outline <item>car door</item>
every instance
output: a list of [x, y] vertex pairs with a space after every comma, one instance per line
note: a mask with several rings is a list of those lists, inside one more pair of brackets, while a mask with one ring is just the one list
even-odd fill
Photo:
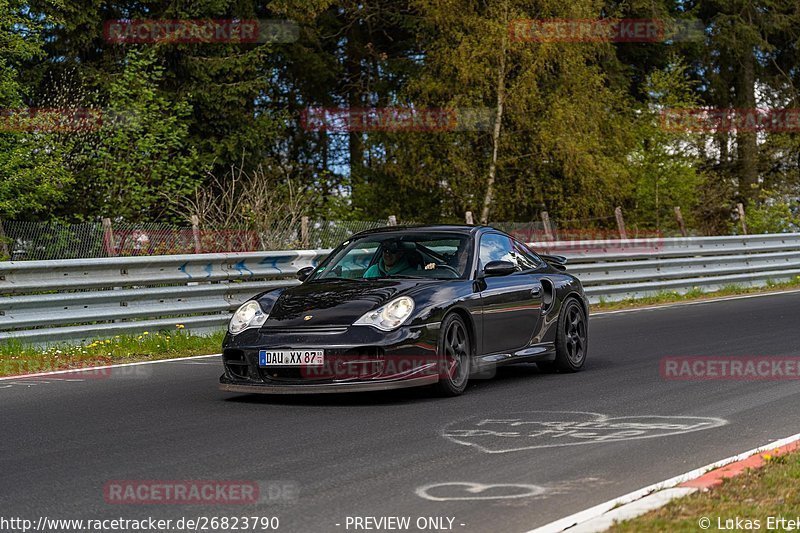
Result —
[[479, 246], [479, 258], [478, 271], [482, 272], [484, 265], [491, 261], [509, 261], [518, 266], [518, 271], [511, 275], [486, 277], [480, 281], [481, 311], [483, 320], [482, 353], [487, 354], [501, 353], [510, 354], [527, 346], [538, 326], [541, 308], [542, 288], [537, 276], [529, 271], [521, 271], [512, 240], [506, 235], [490, 232], [482, 235]]

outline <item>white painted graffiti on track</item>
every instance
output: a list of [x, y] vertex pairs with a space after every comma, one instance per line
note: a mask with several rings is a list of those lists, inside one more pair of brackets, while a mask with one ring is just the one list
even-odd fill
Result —
[[502, 453], [542, 448], [605, 443], [670, 436], [715, 428], [728, 424], [726, 419], [710, 417], [647, 415], [614, 417], [599, 413], [571, 411], [530, 411], [532, 412], [503, 413], [495, 417], [474, 417], [449, 424], [443, 429], [442, 436], [458, 444], [474, 447], [486, 453]]
[[419, 497], [433, 501], [485, 500], [513, 499], [540, 496], [547, 490], [537, 485], [523, 484], [486, 484], [470, 482], [447, 482], [427, 485], [417, 488], [415, 492]]

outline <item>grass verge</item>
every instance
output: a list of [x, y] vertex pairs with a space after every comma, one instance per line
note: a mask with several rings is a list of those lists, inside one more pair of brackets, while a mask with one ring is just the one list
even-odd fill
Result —
[[[672, 501], [665, 506], [634, 519], [617, 524], [608, 531], [615, 532], [665, 531], [674, 532], [687, 532], [729, 530], [797, 530], [800, 526], [798, 520], [800, 505], [800, 451], [774, 457], [767, 453], [761, 453], [766, 462], [761, 468], [749, 470], [725, 481], [718, 487], [708, 492], [699, 492]], [[774, 522], [777, 517], [783, 517], [787, 520], [794, 520], [794, 524]], [[769, 523], [770, 516], [774, 523]]]
[[179, 327], [177, 331], [145, 332], [135, 335], [119, 335], [109, 339], [94, 341], [88, 344], [73, 345], [65, 344], [52, 345], [45, 348], [26, 345], [18, 341], [11, 340], [0, 343], [0, 376], [7, 376], [59, 370], [76, 369], [113, 364], [156, 360], [219, 353], [224, 335], [224, 331], [208, 336], [192, 335]]
[[779, 282], [767, 281], [766, 286], [754, 287], [747, 287], [736, 285], [728, 285], [717, 291], [709, 292], [703, 292], [698, 286], [684, 293], [679, 293], [675, 291], [665, 291], [652, 296], [637, 298], [632, 298], [614, 302], [603, 301], [602, 297], [599, 303], [591, 305], [591, 310], [603, 311], [624, 309], [687, 301], [696, 301], [717, 298], [727, 296], [774, 292], [789, 289], [800, 288], [800, 276], [795, 276], [791, 281]]

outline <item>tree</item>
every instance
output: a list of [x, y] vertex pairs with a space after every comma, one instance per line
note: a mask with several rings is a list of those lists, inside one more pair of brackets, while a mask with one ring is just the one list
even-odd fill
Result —
[[36, 19], [30, 15], [25, 3], [14, 0], [0, 0], [0, 109], [5, 110], [0, 115], [0, 218], [26, 218], [50, 215], [49, 207], [63, 197], [63, 188], [70, 183], [71, 177], [63, 166], [63, 155], [57, 134], [37, 126], [24, 118], [30, 114], [25, 111], [25, 90], [19, 81], [21, 64], [42, 56], [40, 26]]
[[688, 216], [686, 222], [692, 224], [691, 215], [697, 207], [699, 189], [703, 178], [698, 169], [701, 162], [701, 152], [696, 147], [696, 134], [684, 131], [674, 131], [664, 127], [664, 113], [675, 113], [682, 109], [694, 109], [699, 103], [688, 75], [688, 68], [679, 55], [672, 55], [668, 67], [649, 73], [643, 86], [648, 98], [646, 103], [641, 106], [636, 123], [637, 148], [631, 153], [632, 175], [635, 179], [634, 196], [635, 204], [634, 219], [640, 227], [653, 228], [660, 231], [664, 229], [677, 229], [673, 214], [674, 207], [679, 206]]
[[481, 214], [486, 221], [534, 217], [543, 203], [549, 211], [565, 218], [591, 217], [599, 212], [607, 215], [627, 194], [628, 171], [625, 157], [634, 142], [628, 133], [632, 115], [623, 90], [610, 86], [601, 65], [613, 59], [613, 50], [608, 43], [524, 42], [509, 39], [509, 22], [516, 19], [560, 17], [592, 18], [595, 9], [589, 1], [567, 6], [560, 2], [511, 0], [481, 4], [453, 0], [442, 2], [420, 1], [415, 4], [423, 19], [419, 31], [425, 53], [422, 73], [410, 83], [407, 92], [414, 106], [451, 109], [457, 114], [474, 108], [491, 116], [491, 127], [448, 133], [408, 136], [395, 170], [414, 191], [408, 195], [439, 189], [444, 202], [440, 216], [462, 218], [465, 209]]
[[76, 146], [72, 164], [77, 177], [72, 196], [85, 198], [84, 202], [71, 208], [73, 214], [81, 213], [86, 217], [100, 215], [134, 221], [159, 219], [167, 213], [163, 196], [184, 195], [194, 190], [202, 180], [202, 165], [196, 149], [191, 143], [186, 118], [192, 110], [186, 100], [170, 99], [158, 89], [165, 73], [153, 53], [132, 51], [126, 56], [124, 71], [110, 81], [108, 101], [104, 107], [104, 120], [101, 130], [80, 146]]

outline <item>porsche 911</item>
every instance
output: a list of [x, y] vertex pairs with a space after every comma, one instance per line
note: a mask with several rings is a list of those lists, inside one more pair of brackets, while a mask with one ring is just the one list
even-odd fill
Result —
[[491, 376], [497, 366], [518, 363], [536, 363], [543, 371], [575, 372], [583, 368], [588, 350], [588, 302], [580, 281], [566, 271], [565, 257], [538, 254], [506, 233], [487, 226], [444, 226], [388, 227], [359, 233], [346, 240], [317, 265], [304, 268], [296, 273], [302, 284], [269, 290], [244, 303], [232, 316], [223, 345], [224, 374], [220, 377], [220, 389], [227, 392], [281, 394], [371, 391], [430, 385], [443, 395], [454, 396], [463, 393], [471, 377]]

